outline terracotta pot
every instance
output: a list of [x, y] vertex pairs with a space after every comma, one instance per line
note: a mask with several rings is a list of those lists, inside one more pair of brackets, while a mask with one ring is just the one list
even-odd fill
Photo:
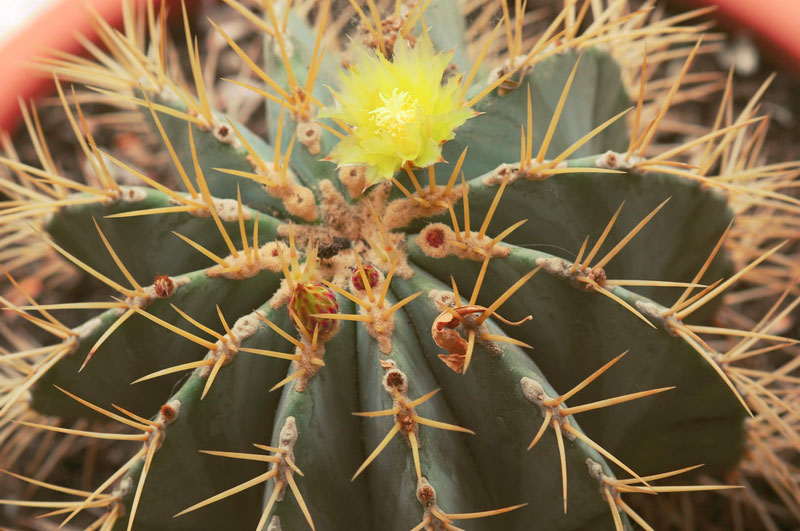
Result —
[[[92, 39], [96, 39], [87, 11], [79, 0], [59, 0], [35, 17], [0, 46], [0, 69], [3, 79], [0, 85], [0, 129], [11, 131], [19, 119], [18, 96], [28, 99], [47, 94], [53, 87], [52, 80], [45, 74], [29, 67], [36, 58], [48, 55], [48, 50], [55, 49], [72, 53], [81, 53], [82, 49], [74, 36], [75, 32]], [[120, 25], [122, 18], [122, 0], [83, 0], [94, 7], [101, 16], [114, 26]], [[143, 4], [145, 0], [136, 0]]]
[[796, 0], [675, 0], [675, 3], [684, 7], [696, 7], [717, 6], [716, 15], [728, 26], [750, 30], [756, 38], [778, 61], [782, 62], [795, 71], [800, 72], [800, 1]]

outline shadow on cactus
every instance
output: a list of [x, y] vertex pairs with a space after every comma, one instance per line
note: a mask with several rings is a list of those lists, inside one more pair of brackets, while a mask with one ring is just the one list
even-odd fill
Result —
[[[191, 82], [184, 81], [157, 8], [129, 9], [124, 34], [98, 23], [108, 52], [91, 49], [94, 62], [66, 55], [43, 64], [59, 76], [58, 94], [87, 161], [87, 177], [63, 176], [44, 148], [44, 132], [30, 125], [42, 168], [21, 163], [10, 151], [0, 161], [15, 174], [0, 185], [15, 200], [0, 213], [8, 233], [36, 231], [40, 243], [117, 292], [106, 302], [4, 303], [10, 311], [57, 337], [58, 342], [4, 355], [0, 418], [3, 434], [52, 432], [129, 444], [132, 456], [89, 490], [68, 489], [9, 471], [14, 478], [53, 491], [54, 500], [1, 502], [50, 509], [53, 517], [92, 529], [442, 530], [447, 529], [650, 529], [628, 499], [630, 495], [715, 490], [731, 497], [741, 486], [708, 482], [679, 486], [668, 479], [684, 473], [692, 484], [699, 471], [719, 478], [738, 468], [759, 423], [785, 430], [786, 404], [745, 360], [792, 345], [772, 328], [797, 305], [780, 300], [750, 331], [711, 324], [726, 289], [780, 251], [780, 242], [758, 250], [736, 274], [724, 248], [737, 212], [769, 201], [778, 211], [794, 204], [756, 163], [762, 119], [749, 108], [689, 142], [668, 149], [656, 141], [671, 105], [680, 100], [705, 27], [678, 25], [701, 12], [649, 24], [649, 9], [630, 12], [619, 1], [600, 11], [594, 3], [571, 4], [537, 32], [504, 2], [464, 11], [457, 1], [373, 3], [263, 2], [262, 11], [228, 0], [228, 7], [264, 37], [259, 61], [215, 22], [214, 30], [243, 64], [241, 76], [222, 85], [248, 89], [267, 105], [266, 138], [215, 106], [222, 99], [184, 16]], [[93, 135], [82, 106], [99, 99], [139, 112], [168, 153], [176, 187], [108, 152]], [[77, 328], [68, 328], [53, 314], [59, 310], [104, 310]], [[647, 78], [667, 57], [684, 61], [674, 80]], [[92, 88], [82, 93], [63, 89], [66, 80]], [[729, 167], [753, 177], [726, 178]], [[140, 185], [120, 184], [121, 173]]]

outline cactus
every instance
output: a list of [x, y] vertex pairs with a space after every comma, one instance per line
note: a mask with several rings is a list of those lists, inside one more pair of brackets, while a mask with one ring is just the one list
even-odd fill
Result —
[[[755, 467], [752, 454], [794, 448], [788, 376], [767, 382], [743, 361], [792, 344], [772, 330], [798, 303], [783, 304], [789, 289], [750, 331], [719, 324], [723, 292], [779, 254], [778, 230], [758, 236], [733, 222], [733, 210], [792, 213], [797, 201], [779, 191], [791, 172], [760, 164], [761, 117], [754, 116], [755, 100], [733, 121], [725, 97], [716, 125], [697, 139], [666, 149], [655, 140], [702, 44], [667, 53], [672, 44], [696, 41], [707, 27], [678, 25], [701, 12], [647, 24], [649, 9], [628, 13], [622, 3], [570, 2], [543, 32], [532, 38], [520, 4], [463, 9], [455, 0], [427, 2], [264, 2], [261, 11], [224, 1], [264, 35], [263, 60], [257, 63], [220, 25], [213, 26], [256, 79], [229, 80], [264, 97], [267, 115], [265, 136], [216, 108], [221, 93], [210, 85], [184, 9], [189, 83], [182, 80], [158, 10], [151, 1], [140, 13], [128, 4], [124, 33], [97, 21], [107, 52], [91, 47], [93, 61], [66, 55], [45, 62], [88, 165], [85, 178], [51, 161], [37, 115], [26, 115], [42, 168], [21, 162], [8, 147], [0, 160], [12, 173], [0, 185], [12, 200], [0, 214], [7, 234], [37, 232], [37, 239], [12, 242], [50, 262], [55, 252], [114, 291], [106, 301], [54, 303], [2, 299], [7, 309], [58, 339], [4, 355], [0, 438], [14, 449], [12, 434], [53, 432], [111, 441], [130, 450], [115, 472], [82, 491], [7, 472], [69, 498], [36, 503], [75, 525], [92, 509], [91, 529], [398, 529], [627, 529], [647, 525], [631, 502], [632, 495], [717, 489], [732, 498]], [[90, 128], [82, 107], [99, 93], [102, 101], [136, 109], [168, 153], [175, 186], [106, 152]], [[668, 55], [686, 58], [678, 75], [649, 100], [651, 68]], [[733, 481], [681, 486], [663, 484], [683, 472], [690, 482], [699, 464], [703, 473]], [[53, 314], [58, 310], [89, 310], [98, 314], [70, 328]], [[771, 487], [779, 497], [798, 487], [788, 476]], [[337, 32], [353, 16], [360, 24], [350, 40]], [[65, 91], [64, 80], [93, 87], [94, 93]], [[14, 275], [26, 266], [8, 263], [7, 279], [23, 292]]]

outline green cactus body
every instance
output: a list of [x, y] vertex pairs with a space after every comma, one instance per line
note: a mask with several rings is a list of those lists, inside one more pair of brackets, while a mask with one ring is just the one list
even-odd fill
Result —
[[[452, 50], [441, 68], [452, 62], [454, 139], [433, 146], [445, 161], [414, 168], [409, 155], [389, 182], [363, 165], [325, 161], [354, 125], [316, 117], [319, 107], [337, 108], [325, 86], [337, 87], [341, 58], [332, 50], [321, 56], [316, 31], [299, 11], [289, 13], [285, 27], [269, 1], [263, 23], [273, 35], [265, 46], [269, 140], [211, 108], [202, 89], [195, 96], [171, 81], [153, 48], [131, 64], [118, 42], [114, 61], [128, 65], [131, 80], [122, 98], [137, 98], [140, 109], [171, 151], [179, 192], [160, 185], [77, 190], [84, 203], [57, 207], [43, 227], [55, 246], [122, 290], [115, 304], [66, 336], [36, 368], [28, 407], [38, 413], [68, 419], [107, 417], [114, 404], [132, 413], [138, 454], [91, 499], [107, 509], [108, 529], [165, 530], [232, 529], [292, 530], [455, 529], [561, 530], [633, 528], [638, 516], [620, 498], [623, 492], [652, 492], [643, 477], [704, 463], [704, 472], [723, 474], [735, 468], [744, 453], [744, 388], [734, 385], [720, 354], [701, 341], [687, 323], [707, 323], [720, 302], [682, 304], [731, 271], [730, 260], [715, 248], [733, 217], [723, 190], [648, 160], [628, 140], [645, 133], [645, 124], [632, 132], [620, 117], [630, 104], [619, 65], [602, 47], [580, 46], [575, 26], [526, 59], [494, 76], [471, 65], [465, 42], [466, 21], [453, 1], [434, 1], [424, 17], [400, 10], [387, 17], [379, 48], [421, 39], [423, 17], [433, 49]], [[377, 113], [383, 141], [416, 126], [410, 92]], [[0, 403], [4, 416], [24, 397], [22, 391]], [[89, 231], [94, 218], [114, 255]], [[89, 408], [60, 389], [105, 411]], [[69, 77], [84, 82], [76, 65]]]

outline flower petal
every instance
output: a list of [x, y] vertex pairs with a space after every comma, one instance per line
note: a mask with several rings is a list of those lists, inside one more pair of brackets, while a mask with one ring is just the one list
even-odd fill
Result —
[[355, 49], [355, 63], [346, 71], [340, 73], [340, 90], [334, 93], [336, 104], [321, 110], [319, 116], [333, 118], [349, 125], [352, 131], [331, 152], [328, 158], [340, 164], [364, 164], [368, 166], [367, 179], [371, 182], [388, 179], [407, 162], [416, 167], [426, 167], [441, 160], [441, 144], [455, 136], [454, 130], [475, 114], [460, 97], [460, 76], [452, 77], [443, 84], [442, 80], [453, 53], [437, 53], [427, 37], [422, 37], [413, 48], [404, 40], [400, 39], [395, 43], [391, 62], [380, 53], [360, 48]]

